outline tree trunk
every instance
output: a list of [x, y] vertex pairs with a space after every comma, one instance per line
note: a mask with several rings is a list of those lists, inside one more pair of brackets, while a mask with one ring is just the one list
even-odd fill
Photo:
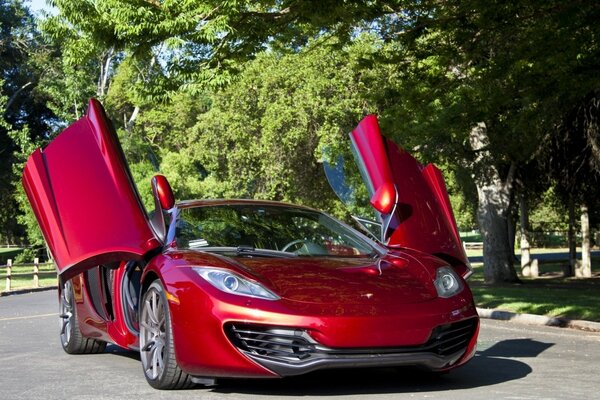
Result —
[[21, 92], [34, 83], [30, 81], [23, 85], [13, 93], [11, 97], [8, 100], [5, 106], [5, 111], [4, 109], [3, 115], [6, 115], [8, 112], [13, 103]]
[[576, 250], [575, 223], [575, 209], [574, 202], [572, 198], [570, 198], [568, 204], [568, 215], [569, 219], [568, 234], [569, 260], [569, 263], [563, 269], [563, 274], [565, 277], [569, 277], [573, 276], [577, 265]]
[[514, 205], [512, 199], [510, 202], [508, 215], [507, 224], [509, 243], [509, 247], [512, 251], [513, 257], [513, 264], [517, 259], [514, 253], [516, 238], [516, 214], [514, 211]]
[[[140, 106], [136, 105], [129, 119], [126, 123], [125, 125], [125, 129], [127, 132], [131, 132], [133, 128], [135, 121], [139, 114], [140, 110]], [[148, 68], [148, 75], [149, 75], [156, 62], [156, 56], [152, 56], [149, 67]]]
[[134, 110], [131, 115], [129, 119], [125, 125], [125, 129], [127, 132], [131, 132], [132, 128], [133, 130], [134, 123], [139, 113], [140, 109], [140, 107], [139, 106], [135, 106]]
[[483, 238], [484, 278], [486, 283], [495, 284], [505, 282], [519, 282], [513, 263], [514, 259], [514, 248], [510, 249], [509, 228], [508, 224], [510, 201], [516, 164], [511, 164], [507, 178], [503, 180], [494, 164], [488, 148], [489, 142], [486, 124], [480, 123], [470, 132], [470, 143], [472, 148], [477, 154], [474, 167], [476, 184], [478, 196], [478, 205], [477, 214], [479, 225]]
[[109, 79], [112, 61], [113, 61], [114, 47], [110, 47], [102, 56], [100, 64], [100, 72], [98, 80], [97, 89], [97, 96], [102, 97], [107, 93]]
[[528, 206], [524, 196], [522, 195], [519, 200], [520, 204], [520, 219], [521, 241], [521, 272], [523, 276], [532, 276], [530, 247], [529, 232]]
[[600, 91], [596, 90], [589, 95], [587, 103], [583, 107], [583, 127], [589, 148], [590, 148], [592, 156], [592, 163], [596, 171], [600, 173], [600, 131], [599, 126], [600, 104]]
[[583, 204], [581, 207], [581, 221], [582, 243], [582, 258], [581, 263], [577, 265], [575, 272], [577, 277], [591, 277], [591, 260], [590, 237], [590, 233], [589, 214], [587, 205]]
[[483, 237], [484, 277], [486, 283], [491, 283], [514, 282], [518, 281], [513, 264], [513, 252], [510, 251], [509, 244], [507, 224], [507, 219], [504, 214], [504, 210], [491, 202], [487, 201], [487, 197], [484, 190], [478, 189], [479, 196], [478, 221]]

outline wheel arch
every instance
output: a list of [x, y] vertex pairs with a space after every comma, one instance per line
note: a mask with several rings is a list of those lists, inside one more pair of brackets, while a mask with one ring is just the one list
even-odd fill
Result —
[[164, 288], [164, 283], [159, 275], [156, 271], [150, 271], [144, 271], [142, 277], [140, 295], [140, 299], [145, 293], [149, 287], [155, 280], [159, 279], [163, 285]]
[[[168, 359], [165, 359], [165, 365], [170, 365], [165, 373], [167, 377], [152, 378], [146, 377], [150, 385], [158, 389], [178, 389], [191, 387], [195, 384], [187, 373], [179, 365], [176, 342], [173, 331], [173, 306], [168, 297], [168, 287], [163, 276], [162, 271], [158, 268], [149, 266], [144, 272], [141, 279], [140, 302], [139, 310], [140, 314], [140, 349], [145, 348], [143, 337], [147, 337], [143, 332], [142, 320], [144, 315], [144, 308], [145, 298], [153, 288], [152, 284], [157, 281], [159, 286], [163, 292], [161, 296], [165, 304], [166, 320], [168, 344], [164, 349], [168, 349]], [[154, 381], [154, 379], [159, 379], [159, 381]], [[142, 359], [142, 365], [145, 360]]]

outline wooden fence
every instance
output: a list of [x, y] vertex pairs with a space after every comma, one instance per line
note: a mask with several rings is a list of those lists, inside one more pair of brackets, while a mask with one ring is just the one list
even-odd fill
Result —
[[[28, 276], [32, 276], [32, 285], [26, 287], [40, 288], [40, 276], [52, 275], [56, 275], [56, 271], [40, 271], [40, 266], [45, 266], [52, 265], [52, 263], [40, 263], [38, 258], [35, 258], [33, 263], [13, 264], [11, 259], [8, 259], [6, 265], [0, 265], [0, 270], [5, 269], [5, 291], [9, 291], [13, 290], [13, 278], [17, 277]], [[31, 267], [31, 271], [22, 272], [26, 267]], [[13, 268], [17, 268], [20, 272], [14, 272]]]

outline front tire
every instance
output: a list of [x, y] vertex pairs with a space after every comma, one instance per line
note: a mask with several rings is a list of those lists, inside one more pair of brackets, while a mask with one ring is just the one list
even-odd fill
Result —
[[102, 353], [106, 347], [106, 342], [100, 341], [90, 338], [85, 338], [80, 331], [76, 305], [74, 298], [74, 292], [71, 279], [62, 284], [59, 303], [60, 331], [60, 338], [62, 346], [65, 352], [69, 354], [93, 354]]
[[194, 386], [190, 376], [181, 370], [176, 362], [169, 309], [164, 289], [158, 278], [149, 286], [148, 290], [144, 293], [141, 306], [139, 322], [140, 326], [140, 355], [145, 377], [150, 385], [157, 389], [182, 389]]

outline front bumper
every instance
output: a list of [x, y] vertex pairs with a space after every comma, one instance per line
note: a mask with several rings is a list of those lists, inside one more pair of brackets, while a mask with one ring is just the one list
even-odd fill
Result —
[[339, 368], [401, 366], [410, 365], [424, 367], [431, 370], [442, 370], [453, 366], [466, 352], [477, 330], [478, 322], [477, 317], [436, 327], [426, 343], [416, 346], [373, 348], [331, 348], [320, 344], [310, 336], [306, 330], [233, 323], [225, 325], [225, 333], [238, 350], [257, 363], [282, 376], [290, 376], [304, 374], [318, 369]]
[[[459, 295], [449, 299], [438, 298], [428, 302], [380, 307], [365, 305], [325, 307], [318, 304], [300, 304], [284, 300], [270, 301], [225, 294], [212, 287], [187, 268], [174, 268], [164, 275], [167, 290], [178, 301], [170, 301], [176, 358], [181, 369], [192, 376], [209, 377], [269, 378], [302, 374], [318, 369], [351, 367], [416, 365], [435, 370], [450, 369], [462, 364], [473, 356], [478, 330], [478, 318], [468, 287]], [[283, 336], [291, 336], [291, 345], [285, 350], [283, 343], [275, 343], [266, 354], [262, 349], [251, 349], [256, 344], [233, 335], [232, 326], [239, 327], [238, 334], [248, 326], [257, 331], [258, 336], [270, 330], [283, 330]], [[471, 320], [465, 344], [440, 352], [432, 340], [441, 328]], [[291, 352], [299, 352], [300, 356], [295, 359], [272, 356], [280, 350]], [[298, 347], [294, 341], [303, 337], [305, 341]]]

